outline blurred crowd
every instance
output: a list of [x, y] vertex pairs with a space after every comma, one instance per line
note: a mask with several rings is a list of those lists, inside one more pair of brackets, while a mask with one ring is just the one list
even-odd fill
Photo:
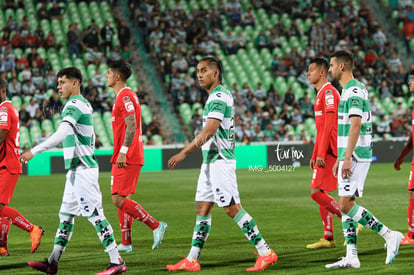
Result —
[[[373, 112], [377, 137], [405, 136], [410, 129], [410, 115], [406, 112], [385, 111], [382, 105], [388, 103], [396, 106], [408, 107], [407, 77], [396, 51], [393, 47], [370, 11], [364, 4], [357, 5], [352, 1], [347, 0], [331, 1], [314, 0], [310, 1], [267, 1], [253, 0], [249, 6], [243, 10], [240, 0], [230, 0], [225, 4], [220, 0], [217, 6], [212, 5], [207, 9], [190, 10], [187, 14], [178, 0], [171, 9], [166, 5], [162, 11], [158, 0], [129, 1], [134, 13], [134, 19], [148, 51], [156, 56], [163, 80], [169, 84], [168, 94], [172, 97], [175, 106], [185, 103], [191, 104], [204, 102], [206, 95], [197, 85], [194, 69], [198, 57], [206, 55], [215, 55], [219, 46], [226, 55], [235, 54], [241, 48], [245, 48], [246, 40], [242, 30], [247, 26], [258, 27], [254, 11], [263, 8], [269, 15], [278, 14], [280, 19], [283, 14], [289, 14], [292, 20], [292, 25], [287, 27], [279, 21], [276, 25], [265, 26], [254, 42], [258, 50], [267, 49], [271, 50], [281, 46], [279, 37], [307, 36], [309, 42], [303, 50], [293, 49], [288, 53], [274, 55], [274, 59], [270, 60], [266, 69], [272, 72], [274, 77], [295, 78], [304, 89], [310, 87], [306, 77], [307, 66], [312, 58], [319, 56], [327, 57], [336, 50], [349, 50], [354, 54], [356, 61], [355, 76], [367, 86], [373, 101]], [[289, 87], [284, 94], [280, 94], [277, 86], [262, 87], [260, 83], [253, 88], [247, 83], [224, 83], [232, 92], [235, 100], [236, 112], [236, 140], [247, 143], [253, 141], [275, 141], [298, 140], [309, 143], [313, 137], [302, 127], [308, 118], [313, 118], [314, 95], [306, 93], [302, 96], [296, 96], [294, 87]], [[310, 27], [307, 31], [299, 30], [295, 23], [296, 18], [313, 20]], [[221, 32], [223, 20], [227, 20], [231, 27], [240, 26], [241, 31], [235, 35], [230, 30], [226, 33]], [[195, 111], [192, 124], [193, 130], [201, 125], [200, 112]]]

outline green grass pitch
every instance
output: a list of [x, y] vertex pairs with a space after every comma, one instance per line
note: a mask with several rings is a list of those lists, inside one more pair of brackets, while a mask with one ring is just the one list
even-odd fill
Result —
[[[414, 247], [403, 246], [400, 250], [400, 254], [392, 265], [385, 265], [386, 252], [383, 239], [367, 228], [360, 232], [358, 243], [361, 266], [360, 270], [326, 270], [323, 265], [336, 261], [338, 257], [345, 255], [340, 220], [334, 216], [334, 231], [337, 247], [333, 249], [315, 250], [306, 250], [305, 245], [322, 237], [323, 231], [317, 204], [309, 197], [309, 189], [312, 173], [308, 167], [302, 167], [290, 172], [238, 170], [237, 174], [243, 207], [254, 217], [264, 238], [279, 256], [277, 263], [264, 271], [270, 274], [412, 274], [414, 270]], [[133, 232], [134, 252], [122, 255], [128, 266], [128, 274], [166, 274], [165, 265], [175, 263], [181, 259], [178, 255], [187, 255], [190, 247], [192, 232], [195, 220], [194, 199], [198, 170], [175, 170], [170, 171], [142, 173], [133, 199], [141, 203], [146, 210], [156, 218], [167, 222], [169, 227], [162, 245], [158, 250], [151, 250], [152, 240], [152, 233], [144, 224], [134, 221]], [[48, 257], [51, 251], [58, 222], [58, 213], [65, 180], [64, 174], [34, 177], [21, 176], [18, 183], [10, 206], [16, 208], [33, 223], [44, 226], [46, 233], [37, 252], [31, 255], [29, 234], [11, 225], [9, 237], [10, 257], [0, 257], [0, 274], [41, 274], [27, 266], [27, 261], [38, 261]], [[377, 218], [393, 229], [406, 233], [407, 229], [407, 184], [410, 165], [407, 161], [399, 172], [393, 170], [392, 164], [372, 164], [366, 184], [364, 198], [357, 200], [360, 204], [371, 210]], [[201, 257], [201, 274], [240, 274], [255, 263], [255, 249], [245, 238], [235, 223], [227, 217], [222, 209], [215, 207], [213, 211], [212, 230]], [[109, 261], [109, 256], [105, 253], [91, 224], [84, 217], [76, 217], [73, 237], [61, 259], [59, 274], [91, 274], [102, 271]], [[105, 214], [114, 228], [116, 240], [120, 239], [117, 212], [110, 199], [110, 173], [101, 173], [100, 181]], [[336, 192], [332, 195], [337, 198]]]

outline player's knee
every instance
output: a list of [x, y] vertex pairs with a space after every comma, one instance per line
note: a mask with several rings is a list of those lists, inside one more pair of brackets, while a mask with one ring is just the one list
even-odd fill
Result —
[[121, 196], [117, 194], [113, 194], [112, 197], [112, 201], [114, 205], [118, 208], [121, 208], [123, 203], [124, 203], [125, 197]]

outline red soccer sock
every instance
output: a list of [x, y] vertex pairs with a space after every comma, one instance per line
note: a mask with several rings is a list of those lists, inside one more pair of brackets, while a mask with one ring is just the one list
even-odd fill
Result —
[[8, 239], [8, 235], [10, 226], [10, 222], [5, 219], [0, 217], [0, 247], [7, 247]]
[[126, 245], [131, 245], [132, 242], [131, 237], [132, 229], [133, 217], [132, 217], [120, 209], [118, 209], [118, 214], [120, 225], [121, 232], [122, 236], [121, 244]]
[[324, 239], [328, 240], [332, 240], [334, 239], [333, 234], [332, 217], [332, 213], [330, 212], [324, 207], [320, 205], [319, 208], [320, 212], [320, 216], [324, 226]]
[[27, 220], [16, 210], [12, 208], [7, 206], [3, 206], [0, 210], [0, 217], [8, 219], [14, 225], [20, 228], [21, 229], [29, 232], [33, 227], [33, 224], [32, 224]]
[[408, 233], [411, 238], [413, 238], [414, 232], [414, 226], [413, 221], [414, 217], [414, 198], [410, 198], [412, 199], [409, 199], [408, 214], [408, 227], [409, 225]]
[[340, 218], [342, 217], [341, 212], [339, 208], [339, 206], [335, 199], [333, 198], [329, 195], [323, 192], [318, 192], [314, 194], [311, 194], [312, 199], [318, 203], [321, 206], [325, 207], [328, 211], [337, 216]]
[[159, 226], [159, 222], [156, 220], [146, 212], [140, 204], [127, 198], [126, 198], [122, 206], [121, 205], [121, 210], [125, 212], [134, 218], [144, 223], [153, 230], [157, 228]]

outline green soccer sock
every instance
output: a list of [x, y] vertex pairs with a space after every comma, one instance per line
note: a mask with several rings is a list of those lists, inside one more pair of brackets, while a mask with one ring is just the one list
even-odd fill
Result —
[[98, 236], [101, 242], [105, 249], [109, 254], [111, 263], [120, 264], [120, 259], [119, 252], [117, 248], [115, 239], [113, 235], [113, 230], [111, 226], [105, 217], [102, 211], [95, 210], [92, 216], [88, 217], [88, 221], [94, 226]]
[[351, 208], [347, 214], [349, 216], [355, 221], [359, 223], [365, 227], [369, 228], [382, 236], [387, 232], [388, 228], [373, 215], [370, 211], [363, 207], [356, 204], [353, 204], [355, 205]]
[[260, 256], [266, 256], [268, 251], [271, 249], [269, 247], [263, 238], [258, 228], [254, 219], [243, 209], [241, 209], [233, 219], [238, 225], [246, 237], [256, 248]]
[[198, 260], [200, 256], [201, 251], [204, 246], [207, 239], [211, 230], [211, 224], [212, 220], [211, 215], [201, 216], [196, 215], [196, 224], [194, 228], [191, 248], [187, 258], [190, 262], [193, 259]]
[[346, 251], [347, 257], [356, 256], [357, 256], [357, 233], [358, 223], [354, 221], [351, 217], [344, 213], [342, 213], [342, 224], [343, 232], [345, 239], [347, 247]]
[[49, 264], [50, 263], [54, 263], [52, 262], [58, 263], [62, 255], [66, 248], [68, 243], [70, 240], [73, 233], [74, 225], [74, 216], [69, 214], [63, 213], [59, 213], [59, 215], [60, 223], [55, 236], [53, 251], [48, 259]]

